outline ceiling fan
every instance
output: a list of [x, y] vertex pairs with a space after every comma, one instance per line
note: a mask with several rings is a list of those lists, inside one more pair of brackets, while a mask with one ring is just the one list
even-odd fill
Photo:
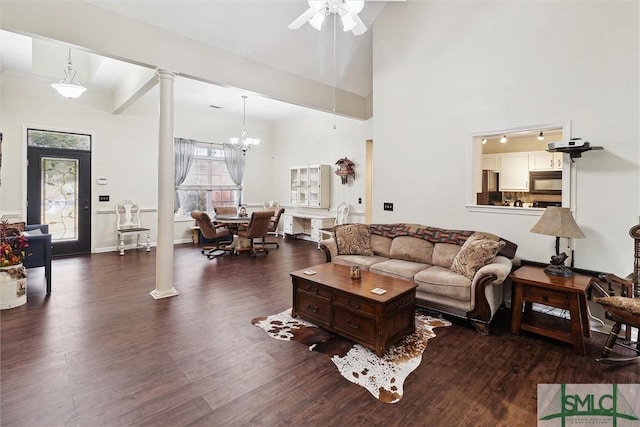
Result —
[[358, 15], [362, 10], [364, 6], [364, 0], [308, 0], [309, 8], [287, 26], [290, 29], [298, 29], [307, 22], [316, 29], [320, 30], [326, 16], [333, 14], [340, 15], [343, 26], [343, 31], [350, 31], [357, 36], [362, 34], [367, 31], [367, 28]]

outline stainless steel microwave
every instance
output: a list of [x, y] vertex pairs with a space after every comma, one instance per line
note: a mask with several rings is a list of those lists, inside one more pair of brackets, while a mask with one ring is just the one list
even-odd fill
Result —
[[529, 186], [529, 190], [531, 194], [562, 195], [562, 171], [535, 171], [530, 173]]

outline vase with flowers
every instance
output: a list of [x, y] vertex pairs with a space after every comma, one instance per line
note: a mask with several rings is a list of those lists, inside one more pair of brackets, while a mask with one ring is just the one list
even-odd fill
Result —
[[26, 281], [27, 273], [22, 263], [23, 259], [27, 256], [28, 240], [20, 231], [15, 229], [8, 221], [4, 220], [0, 222], [0, 309], [12, 308], [22, 305], [26, 303]]

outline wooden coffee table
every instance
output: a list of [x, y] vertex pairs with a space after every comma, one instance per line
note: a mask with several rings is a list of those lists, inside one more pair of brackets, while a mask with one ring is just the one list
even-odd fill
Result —
[[[292, 316], [302, 318], [344, 337], [352, 340], [375, 351], [378, 356], [382, 356], [387, 348], [405, 336], [415, 331], [415, 292], [417, 285], [412, 282], [363, 271], [359, 280], [350, 279], [350, 268], [332, 263], [326, 263], [291, 273], [293, 288], [293, 303]], [[370, 292], [375, 288], [381, 288], [388, 291], [380, 296]], [[316, 272], [311, 275], [305, 274], [309, 269]]]

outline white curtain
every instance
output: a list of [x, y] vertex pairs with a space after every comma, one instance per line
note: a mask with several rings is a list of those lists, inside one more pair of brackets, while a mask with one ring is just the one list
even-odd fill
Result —
[[178, 192], [178, 187], [183, 183], [187, 176], [194, 159], [197, 142], [196, 140], [180, 138], [175, 138], [174, 141], [175, 169], [174, 178], [175, 182], [174, 193], [174, 212], [180, 208], [180, 202]]
[[242, 205], [242, 184], [245, 168], [246, 157], [240, 148], [231, 144], [224, 143], [224, 150], [226, 165], [229, 173], [234, 183], [239, 186], [239, 205]]

